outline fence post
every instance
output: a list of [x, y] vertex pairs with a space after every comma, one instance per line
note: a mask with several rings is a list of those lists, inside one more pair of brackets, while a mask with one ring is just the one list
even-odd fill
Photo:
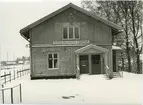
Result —
[[21, 70], [21, 78], [22, 76], [22, 68]]
[[23, 75], [23, 70], [21, 68], [21, 78]]
[[6, 72], [4, 72], [4, 77], [5, 83], [6, 85]]
[[13, 88], [11, 88], [11, 104], [13, 104]]
[[14, 81], [15, 79], [15, 70], [13, 71], [14, 73]]
[[[4, 91], [2, 88], [2, 99], [4, 105]], [[2, 87], [3, 88], [3, 84]]]
[[18, 69], [17, 71], [17, 79], [18, 77]]
[[11, 83], [11, 72], [9, 70], [9, 80]]
[[20, 102], [22, 102], [22, 94], [21, 83], [20, 86]]
[[21, 76], [21, 68], [20, 70], [20, 78]]
[[22, 76], [22, 68], [21, 70], [21, 78]]

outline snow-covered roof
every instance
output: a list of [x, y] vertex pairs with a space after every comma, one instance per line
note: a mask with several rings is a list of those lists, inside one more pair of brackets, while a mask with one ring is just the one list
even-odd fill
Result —
[[112, 49], [115, 50], [122, 50], [122, 48], [118, 46], [114, 46], [113, 44]]
[[140, 54], [140, 58], [143, 62], [143, 54]]

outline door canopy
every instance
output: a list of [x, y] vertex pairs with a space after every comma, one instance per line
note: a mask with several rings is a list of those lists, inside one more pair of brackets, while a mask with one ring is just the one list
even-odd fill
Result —
[[86, 54], [89, 53], [87, 54], [92, 53], [104, 53], [108, 52], [108, 49], [98, 46], [91, 44], [89, 45], [88, 45], [76, 50], [75, 53], [80, 54]]

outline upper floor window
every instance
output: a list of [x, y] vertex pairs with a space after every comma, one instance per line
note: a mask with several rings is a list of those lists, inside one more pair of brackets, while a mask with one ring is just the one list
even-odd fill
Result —
[[80, 32], [78, 31], [80, 31], [78, 26], [74, 26], [70, 27], [63, 27], [63, 31], [62, 29], [63, 33], [62, 31], [63, 37], [63, 39], [79, 39], [80, 37]]

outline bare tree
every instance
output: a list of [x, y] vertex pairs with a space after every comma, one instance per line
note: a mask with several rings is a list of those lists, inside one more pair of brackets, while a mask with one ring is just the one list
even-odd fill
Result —
[[141, 69], [140, 62], [141, 64], [140, 60], [140, 56], [142, 49], [142, 47], [140, 47], [139, 39], [141, 39], [142, 33], [142, 18], [143, 14], [142, 12], [143, 6], [143, 2], [141, 1], [130, 1], [129, 4], [129, 8], [131, 20], [130, 19], [131, 23], [130, 21], [131, 25], [130, 23], [130, 29], [133, 35], [134, 48], [135, 50], [136, 57], [137, 73], [141, 73]]
[[[114, 38], [114, 43], [116, 40], [116, 44], [119, 40], [121, 40], [126, 43], [120, 43], [120, 46], [124, 46], [125, 44], [126, 50], [125, 49], [128, 62], [128, 71], [131, 72], [131, 64], [130, 51], [130, 47], [129, 43], [130, 45], [129, 36], [129, 12], [128, 1], [99, 1], [87, 0], [83, 0], [82, 3], [83, 8], [84, 8], [100, 16], [101, 17], [113, 22], [117, 24], [122, 26], [124, 28], [125, 32], [125, 40], [120, 36]], [[123, 68], [124, 66], [124, 57], [123, 59], [124, 53], [122, 53], [122, 58]], [[119, 46], [119, 43], [118, 44]]]
[[118, 5], [122, 13], [120, 15], [122, 16], [122, 20], [124, 20], [124, 28], [126, 35], [125, 33], [126, 37], [125, 35], [126, 43], [126, 51], [128, 63], [128, 71], [131, 72], [131, 62], [130, 53], [129, 40], [129, 17], [130, 19], [129, 14], [129, 10], [128, 3], [130, 2], [126, 1], [117, 1], [117, 5]]

